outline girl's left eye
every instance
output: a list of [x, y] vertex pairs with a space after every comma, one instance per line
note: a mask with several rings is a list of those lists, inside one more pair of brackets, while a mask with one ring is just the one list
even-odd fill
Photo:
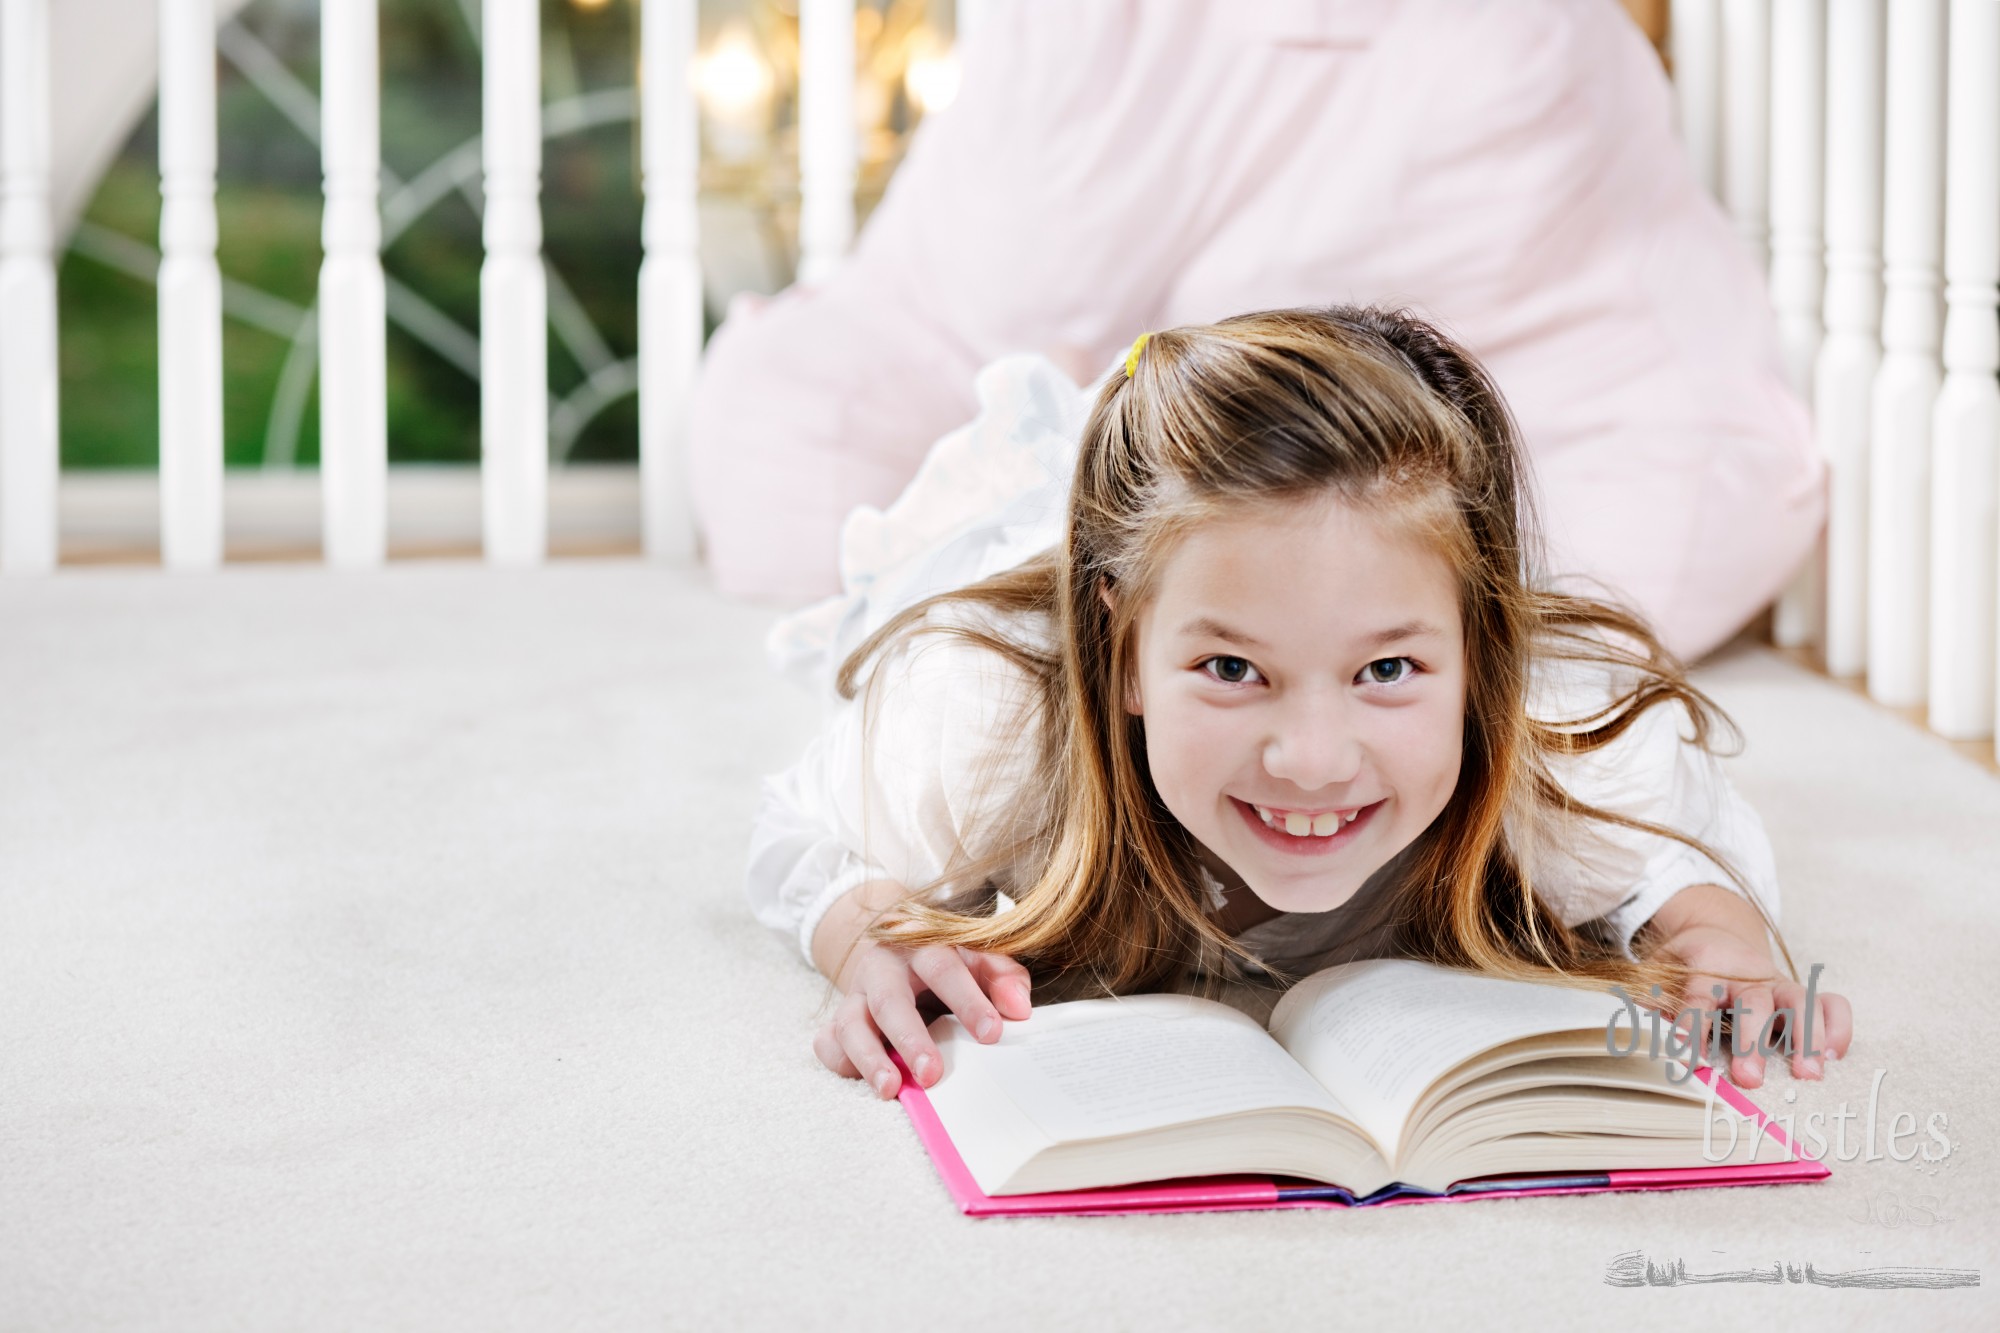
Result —
[[1255, 668], [1241, 657], [1217, 656], [1206, 659], [1198, 665], [1205, 669], [1212, 664], [1223, 664], [1207, 674], [1226, 684], [1244, 684], [1246, 674], [1255, 674]]
[[[1376, 660], [1363, 669], [1363, 675], [1370, 683], [1386, 685], [1400, 683], [1414, 673], [1417, 665], [1413, 659], [1405, 657]], [[1400, 663], [1406, 663], [1411, 669], [1410, 674], [1385, 678], [1377, 673], [1377, 668], [1385, 666], [1394, 667]]]

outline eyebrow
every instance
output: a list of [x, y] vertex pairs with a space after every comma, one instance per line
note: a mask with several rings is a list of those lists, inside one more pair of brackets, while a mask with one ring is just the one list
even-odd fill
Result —
[[1224, 639], [1238, 645], [1261, 649], [1269, 647], [1262, 641], [1233, 629], [1213, 618], [1204, 616], [1189, 622], [1182, 627], [1180, 633], [1184, 636]]
[[[1180, 631], [1183, 636], [1212, 637], [1260, 650], [1269, 648], [1264, 642], [1234, 629], [1211, 617], [1201, 616], [1185, 624]], [[1441, 631], [1426, 621], [1414, 620], [1367, 635], [1361, 641], [1364, 647], [1374, 649], [1409, 639], [1441, 636]]]

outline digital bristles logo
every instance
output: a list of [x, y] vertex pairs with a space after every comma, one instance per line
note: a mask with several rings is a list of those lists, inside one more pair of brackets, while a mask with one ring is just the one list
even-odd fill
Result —
[[1621, 1287], [1670, 1287], [1734, 1283], [1769, 1285], [1789, 1284], [1874, 1290], [1895, 1289], [1940, 1289], [1982, 1286], [1978, 1269], [1879, 1266], [1841, 1271], [1820, 1269], [1816, 1264], [1778, 1261], [1744, 1268], [1723, 1268], [1707, 1272], [1690, 1272], [1685, 1258], [1653, 1263], [1640, 1249], [1617, 1254], [1609, 1263], [1604, 1278], [1605, 1285]]
[[[1608, 988], [1624, 1007], [1606, 1022], [1606, 1050], [1619, 1058], [1636, 1054], [1649, 1028], [1648, 1055], [1669, 1059], [1668, 1078], [1678, 1084], [1693, 1076], [1697, 1054], [1720, 1071], [1728, 1059], [1753, 1053], [1768, 1060], [1790, 1060], [1796, 1050], [1831, 1062], [1834, 1053], [1813, 1046], [1814, 995], [1823, 964], [1812, 965], [1801, 1013], [1779, 1006], [1764, 1020], [1753, 1044], [1742, 1040], [1745, 1025], [1740, 1005], [1720, 1006], [1721, 987], [1713, 988], [1718, 1007], [1685, 1006], [1667, 1023], [1657, 1007], [1640, 1005], [1621, 985]], [[1794, 1109], [1764, 1116], [1752, 1130], [1758, 1140], [1776, 1128], [1809, 1160], [1855, 1161], [1865, 1152], [1865, 1161], [1918, 1162], [1920, 1170], [1943, 1162], [1953, 1152], [1947, 1113], [1937, 1110], [1923, 1116], [1905, 1109], [1883, 1116], [1883, 1087], [1888, 1070], [1874, 1070], [1864, 1117], [1843, 1100], [1834, 1111], [1816, 1106], [1800, 1116]], [[1707, 1096], [1711, 1109], [1704, 1127], [1704, 1158], [1712, 1163], [1731, 1159], [1745, 1128], [1743, 1116], [1715, 1110], [1716, 1086], [1710, 1081]], [[1850, 1145], [1848, 1127], [1859, 1118], [1864, 1123], [1857, 1142]], [[1726, 1128], [1729, 1140], [1717, 1150], [1715, 1131]], [[1796, 1087], [1783, 1094], [1788, 1105], [1797, 1101]], [[1661, 987], [1654, 985], [1651, 996], [1658, 1001]], [[1749, 1148], [1753, 1156], [1759, 1145], [1754, 1138]]]
[[[1673, 1081], [1682, 1082], [1692, 1075], [1694, 1054], [1701, 1052], [1711, 1065], [1722, 1066], [1726, 1057], [1756, 1054], [1767, 1059], [1780, 1053], [1788, 1060], [1798, 1047], [1809, 1057], [1836, 1058], [1830, 1050], [1822, 1051], [1812, 1046], [1815, 988], [1824, 964], [1813, 964], [1806, 986], [1803, 1017], [1788, 1006], [1774, 1008], [1761, 1026], [1754, 1046], [1739, 1046], [1736, 1040], [1744, 1026], [1740, 1002], [1722, 1006], [1723, 990], [1719, 985], [1711, 989], [1718, 1006], [1712, 1009], [1699, 1005], [1684, 1005], [1662, 1033], [1661, 986], [1650, 987], [1654, 1005], [1640, 1006], [1622, 985], [1613, 984], [1608, 991], [1620, 1001], [1624, 1012], [1614, 1013], [1606, 1024], [1606, 1051], [1615, 1056], [1628, 1056], [1636, 1052], [1641, 1028], [1650, 1025], [1650, 1055], [1657, 1058], [1663, 1053], [1681, 1066]], [[1620, 1018], [1630, 1019], [1631, 1041], [1620, 1049]], [[1701, 1033], [1708, 1031], [1707, 1049], [1701, 1049]], [[1727, 1049], [1723, 1048], [1725, 1025], [1729, 1034]]]

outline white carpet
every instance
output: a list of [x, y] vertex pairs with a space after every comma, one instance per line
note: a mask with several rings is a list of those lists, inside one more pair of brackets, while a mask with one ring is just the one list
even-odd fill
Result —
[[[776, 613], [724, 602], [693, 572], [593, 561], [507, 574], [472, 565], [411, 565], [364, 577], [291, 567], [234, 567], [213, 578], [94, 570], [0, 583], [0, 1328], [1037, 1328], [1343, 1327], [1432, 1315], [1453, 1326], [1622, 1327], [2000, 1327], [1995, 1093], [1985, 1022], [2000, 928], [2000, 781], [1904, 722], [1760, 649], [1735, 648], [1699, 673], [1750, 739], [1731, 770], [1773, 833], [1794, 954], [1854, 1003], [1858, 1040], [1824, 1085], [1775, 1079], [1754, 1097], [1771, 1111], [1854, 1108], [1849, 1155], [1822, 1184], [1308, 1212], [971, 1221], [955, 1213], [899, 1108], [821, 1069], [809, 1050], [820, 983], [743, 905], [742, 858], [757, 776], [793, 759], [817, 706], [765, 674], [759, 638]], [[1872, 1291], [1799, 1283], [1608, 1287], [1606, 1270], [1626, 1251], [1697, 1274], [1785, 1263], [1836, 1273], [1884, 1267], [1981, 1270], [1979, 1289]], [[1954, 1152], [1933, 1168], [1853, 1154], [1878, 1069], [1880, 1146], [1896, 1111], [1945, 1115]]]

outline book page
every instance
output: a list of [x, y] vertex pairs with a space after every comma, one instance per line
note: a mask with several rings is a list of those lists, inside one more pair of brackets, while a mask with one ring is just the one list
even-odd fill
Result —
[[[1283, 1107], [1313, 1107], [1352, 1120], [1348, 1112], [1253, 1020], [1224, 1004], [1183, 995], [1151, 994], [1060, 1003], [1036, 1008], [1028, 1020], [1005, 1023], [1001, 1040], [987, 1047], [969, 1039], [951, 1042], [951, 1059], [978, 1063], [982, 1076], [999, 1085], [1030, 1119], [1054, 1140], [1070, 1141], [1130, 1133], [1237, 1112]], [[938, 1024], [956, 1024], [949, 1015]]]
[[1304, 980], [1286, 994], [1272, 1014], [1270, 1032], [1297, 1062], [1352, 1112], [1393, 1163], [1407, 1119], [1427, 1088], [1450, 1069], [1483, 1051], [1534, 1034], [1593, 1028], [1601, 1034], [1616, 1015], [1622, 1047], [1630, 1041], [1631, 1015], [1614, 994], [1481, 976], [1405, 959], [1380, 959], [1335, 966]]

